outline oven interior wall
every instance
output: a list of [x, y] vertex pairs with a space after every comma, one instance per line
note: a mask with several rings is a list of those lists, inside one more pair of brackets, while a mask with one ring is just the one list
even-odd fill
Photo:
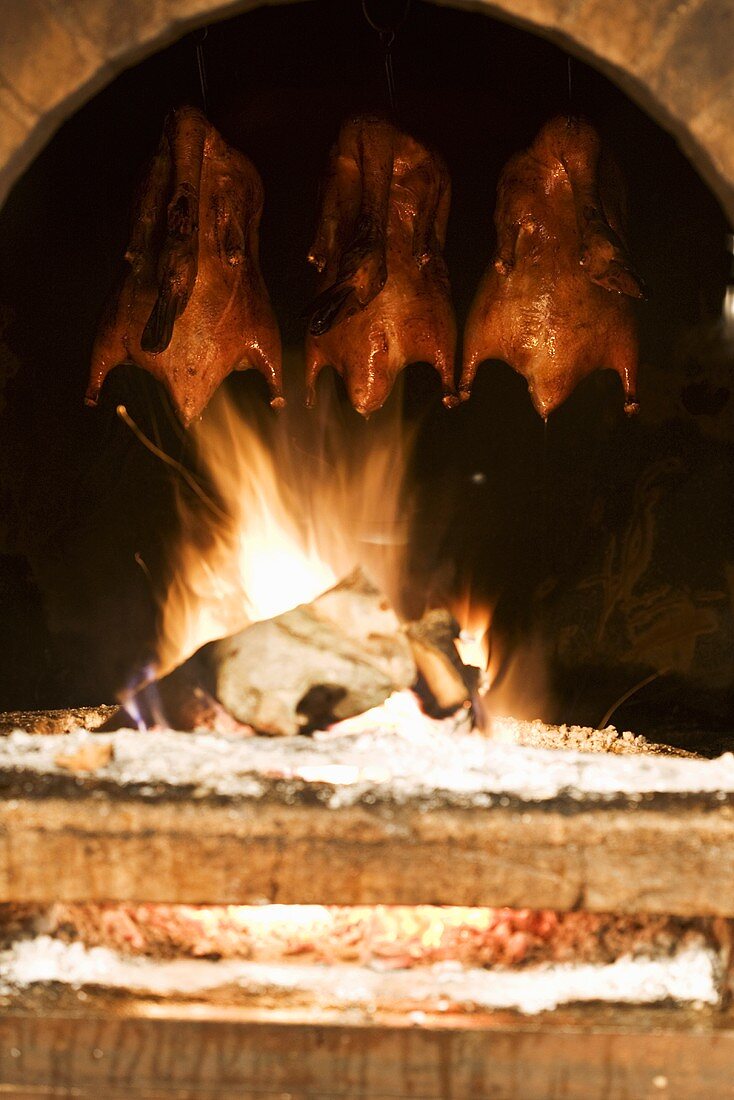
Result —
[[[414, 467], [420, 501], [407, 606], [466, 586], [496, 604], [495, 638], [507, 653], [521, 640], [540, 639], [552, 675], [543, 718], [596, 723], [614, 698], [652, 671], [665, 673], [619, 711], [619, 723], [659, 729], [663, 715], [679, 728], [730, 725], [734, 666], [734, 520], [729, 487], [734, 473], [734, 403], [730, 391], [731, 353], [716, 328], [727, 271], [726, 222], [715, 200], [670, 138], [602, 75], [573, 59], [570, 106], [598, 123], [629, 181], [632, 250], [653, 294], [641, 310], [641, 415], [626, 422], [617, 377], [602, 372], [587, 380], [544, 429], [529, 403], [524, 381], [503, 363], [481, 367], [471, 402], [455, 411], [441, 408], [434, 373], [421, 365], [408, 370], [404, 416], [420, 426]], [[0, 626], [5, 643], [0, 669], [0, 709], [73, 705], [108, 700], [154, 652], [157, 606], [149, 576], [161, 581], [174, 524], [170, 472], [141, 447], [114, 414], [119, 401], [169, 453], [185, 457], [186, 448], [154, 382], [131, 366], [114, 371], [98, 411], [82, 406], [90, 348], [100, 311], [120, 268], [135, 177], [156, 144], [165, 112], [182, 102], [202, 103], [196, 60], [197, 32], [121, 76], [67, 123], [15, 188], [0, 215], [0, 370], [2, 379]], [[260, 243], [263, 269], [284, 336], [290, 399], [298, 402], [304, 308], [313, 289], [305, 258], [325, 155], [344, 114], [387, 106], [380, 49], [356, 2], [316, 1], [256, 11], [210, 28], [204, 42], [210, 118], [229, 140], [249, 153], [263, 176], [267, 198]], [[453, 176], [453, 205], [446, 250], [460, 330], [491, 248], [494, 190], [501, 167], [551, 113], [569, 109], [568, 55], [546, 41], [482, 16], [415, 3], [394, 49], [399, 119], [442, 151]], [[259, 378], [246, 373], [229, 381], [235, 391], [264, 398]]]

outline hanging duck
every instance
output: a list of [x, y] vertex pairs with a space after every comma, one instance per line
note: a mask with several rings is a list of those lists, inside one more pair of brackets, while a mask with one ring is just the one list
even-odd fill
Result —
[[86, 404], [96, 406], [105, 377], [118, 363], [131, 362], [152, 374], [167, 390], [175, 410], [184, 427], [200, 415], [225, 377], [234, 370], [259, 369], [268, 383], [272, 407], [283, 407], [280, 335], [258, 263], [258, 237], [264, 192], [258, 172], [246, 156], [230, 147], [197, 108], [183, 107], [168, 116], [158, 151], [149, 167], [137, 197], [130, 241], [125, 256], [128, 268], [121, 285], [109, 301], [94, 344]]
[[468, 399], [479, 364], [490, 359], [504, 360], [526, 378], [533, 405], [544, 419], [563, 403], [583, 377], [600, 368], [616, 370], [623, 384], [625, 413], [638, 412], [636, 393], [638, 345], [633, 299], [645, 298], [645, 287], [634, 267], [623, 238], [621, 182], [613, 165], [602, 155], [601, 139], [592, 125], [581, 119], [558, 116], [543, 126], [530, 148], [510, 159], [499, 180], [494, 218], [497, 236], [496, 254], [480, 284], [465, 329], [463, 369], [459, 389], [462, 401]]
[[454, 380], [455, 323], [443, 250], [450, 203], [450, 178], [439, 156], [383, 118], [364, 116], [345, 121], [330, 155], [316, 237], [308, 257], [319, 274], [318, 295], [312, 307], [306, 349], [307, 406], [315, 404], [317, 376], [323, 367], [331, 364], [344, 379], [353, 408], [367, 418], [386, 402], [399, 372], [409, 363], [426, 362], [434, 366], [441, 379], [444, 405], [456, 404]]

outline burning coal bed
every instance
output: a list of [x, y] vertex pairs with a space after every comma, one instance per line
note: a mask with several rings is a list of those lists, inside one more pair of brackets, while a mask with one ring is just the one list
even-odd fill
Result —
[[462, 1015], [507, 1008], [531, 1015], [571, 1003], [719, 1005], [724, 952], [708, 921], [514, 909], [414, 906], [327, 907], [315, 905], [207, 906], [57, 904], [49, 907], [3, 906], [0, 928], [4, 943], [0, 956], [0, 994], [6, 1007], [32, 995], [60, 1007], [105, 994], [158, 1000], [347, 1013], [349, 1018], [368, 1020], [382, 1013], [408, 1013], [419, 1024], [423, 1014]]

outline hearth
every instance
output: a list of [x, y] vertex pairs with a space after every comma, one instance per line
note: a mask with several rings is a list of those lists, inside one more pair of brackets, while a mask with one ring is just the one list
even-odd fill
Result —
[[544, 15], [501, 0], [465, 12], [427, 3], [188, 4], [179, 12], [90, 0], [81, 5], [10, 5], [8, 44], [1, 47], [0, 187], [13, 185], [0, 216], [0, 629], [7, 642], [0, 673], [0, 1091], [25, 1095], [505, 1098], [731, 1097], [734, 556], [730, 226], [734, 173], [724, 7], [585, 3]]

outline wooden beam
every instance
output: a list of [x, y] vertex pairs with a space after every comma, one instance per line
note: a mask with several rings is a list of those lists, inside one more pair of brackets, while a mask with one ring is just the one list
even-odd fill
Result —
[[[482, 806], [445, 791], [407, 799], [384, 785], [365, 786], [345, 804], [333, 805], [338, 791], [332, 784], [259, 777], [257, 796], [211, 794], [193, 786], [121, 785], [101, 778], [7, 770], [0, 773], [0, 901], [37, 902], [100, 900], [183, 903], [232, 903], [407, 904], [478, 905], [724, 916], [734, 916], [734, 805], [731, 792], [689, 791], [602, 794], [579, 787], [528, 800], [498, 791]], [[538, 750], [515, 749], [530, 769]], [[708, 763], [679, 761], [675, 767], [700, 769]], [[613, 769], [622, 758], [605, 759]]]
[[14, 1006], [0, 1021], [0, 1096], [39, 1097], [70, 1095], [86, 1100], [123, 1100], [194, 1097], [210, 1100], [247, 1100], [287, 1096], [291, 1100], [405, 1100], [409, 1097], [420, 1100], [550, 1100], [586, 1100], [590, 1097], [695, 1100], [734, 1100], [734, 1021], [728, 1016], [717, 1021], [685, 1012], [625, 1010], [560, 1012], [526, 1021], [510, 1014], [421, 1020], [420, 1026], [390, 1019], [371, 1026], [266, 1014], [125, 1001], [65, 1013]]

